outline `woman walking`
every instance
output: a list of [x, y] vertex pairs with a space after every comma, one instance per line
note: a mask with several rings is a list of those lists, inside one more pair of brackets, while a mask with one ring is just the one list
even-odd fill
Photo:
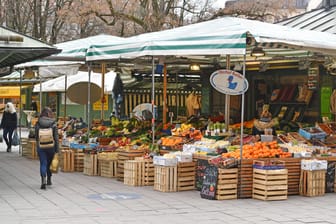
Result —
[[50, 166], [55, 153], [57, 153], [59, 148], [57, 123], [53, 117], [53, 113], [49, 107], [45, 107], [42, 111], [38, 120], [35, 127], [35, 134], [37, 150], [39, 156], [40, 164], [41, 185], [41, 189], [46, 189], [46, 185], [52, 185], [51, 178], [52, 174], [50, 170]]
[[17, 115], [14, 104], [10, 102], [9, 101], [6, 105], [1, 122], [0, 127], [2, 130], [3, 128], [3, 139], [4, 139], [7, 146], [7, 152], [11, 152], [12, 140], [13, 133], [14, 131], [17, 127]]

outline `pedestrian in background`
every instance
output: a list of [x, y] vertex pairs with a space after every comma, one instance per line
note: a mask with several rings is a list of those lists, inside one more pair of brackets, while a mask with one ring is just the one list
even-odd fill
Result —
[[7, 152], [11, 152], [12, 140], [14, 130], [17, 128], [17, 120], [18, 122], [16, 110], [14, 104], [10, 102], [8, 102], [5, 107], [5, 108], [1, 122], [0, 127], [2, 130], [3, 128], [3, 139], [4, 139], [7, 146]]
[[[42, 111], [37, 122], [35, 126], [35, 134], [37, 151], [39, 156], [40, 164], [41, 185], [41, 189], [46, 189], [46, 185], [52, 185], [51, 178], [52, 174], [50, 170], [50, 166], [54, 156], [58, 151], [59, 147], [58, 134], [57, 122], [54, 118], [52, 111], [49, 107], [45, 107]], [[41, 145], [40, 138], [41, 138], [40, 133], [40, 129], [52, 129], [52, 140], [53, 138], [52, 144], [48, 144], [46, 147]]]

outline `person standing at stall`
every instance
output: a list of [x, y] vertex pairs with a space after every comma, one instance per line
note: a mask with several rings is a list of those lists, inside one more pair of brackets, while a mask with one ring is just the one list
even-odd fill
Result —
[[14, 104], [10, 102], [8, 102], [5, 107], [5, 108], [2, 119], [0, 125], [0, 129], [3, 129], [3, 139], [4, 139], [7, 146], [7, 152], [11, 152], [12, 140], [13, 133], [14, 131], [17, 127], [17, 120], [18, 122], [16, 110]]
[[58, 151], [59, 147], [57, 123], [53, 116], [52, 110], [48, 107], [45, 107], [42, 111], [38, 120], [35, 126], [35, 134], [37, 150], [39, 156], [40, 164], [41, 185], [41, 189], [46, 189], [46, 185], [52, 185], [51, 178], [52, 174], [50, 170], [50, 166], [54, 156]]

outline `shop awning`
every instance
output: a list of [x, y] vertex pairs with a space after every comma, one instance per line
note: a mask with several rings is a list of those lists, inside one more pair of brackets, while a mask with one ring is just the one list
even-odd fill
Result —
[[[67, 77], [67, 87], [69, 87], [74, 84], [76, 83], [83, 82], [88, 82], [89, 80], [88, 76], [88, 72], [79, 71], [78, 73], [74, 75], [62, 76], [46, 81], [42, 83], [42, 92], [64, 92], [65, 90], [65, 77]], [[105, 74], [104, 91], [106, 93], [111, 93], [113, 87], [114, 81], [116, 74], [115, 72], [109, 72]], [[102, 74], [100, 73], [96, 73], [92, 72], [91, 75], [90, 81], [95, 84], [101, 87]], [[36, 84], [34, 87], [33, 92], [40, 92], [40, 84]], [[82, 92], [78, 92], [78, 96], [82, 94]], [[83, 93], [88, 91], [86, 90], [88, 89], [84, 90], [83, 89]]]
[[63, 42], [55, 45], [57, 48], [62, 50], [62, 52], [50, 56], [40, 60], [37, 60], [17, 65], [16, 68], [40, 67], [53, 66], [59, 66], [79, 64], [84, 64], [86, 59], [86, 55], [88, 48], [92, 45], [103, 43], [106, 44], [115, 44], [125, 39], [120, 37], [103, 34], [99, 35], [93, 36], [70, 41]]
[[0, 26], [0, 68], [11, 66], [44, 57], [60, 52], [60, 50], [53, 46], [47, 44], [31, 37], [19, 33], [2, 26]]
[[125, 39], [124, 43], [120, 44], [104, 45], [94, 45], [89, 48], [87, 55], [87, 61], [105, 60], [126, 58], [134, 58], [144, 56], [166, 56], [170, 55], [177, 56], [200, 55], [224, 55], [228, 54], [233, 55], [246, 54], [247, 48], [258, 44], [262, 44], [268, 48], [280, 48], [310, 51], [328, 54], [336, 55], [336, 35], [314, 31], [302, 30], [284, 26], [246, 19], [229, 17], [222, 18], [162, 31], [143, 34]]

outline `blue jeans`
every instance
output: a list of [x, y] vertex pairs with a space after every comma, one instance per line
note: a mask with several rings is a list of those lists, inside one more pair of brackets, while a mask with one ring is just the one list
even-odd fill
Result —
[[51, 177], [52, 174], [50, 170], [50, 166], [55, 153], [54, 149], [53, 148], [49, 149], [43, 149], [37, 148], [38, 156], [39, 154], [40, 166], [40, 173], [41, 177]]
[[12, 139], [13, 133], [15, 129], [14, 127], [12, 128], [4, 128], [3, 131], [3, 137], [5, 141], [8, 148], [11, 148], [12, 143]]

